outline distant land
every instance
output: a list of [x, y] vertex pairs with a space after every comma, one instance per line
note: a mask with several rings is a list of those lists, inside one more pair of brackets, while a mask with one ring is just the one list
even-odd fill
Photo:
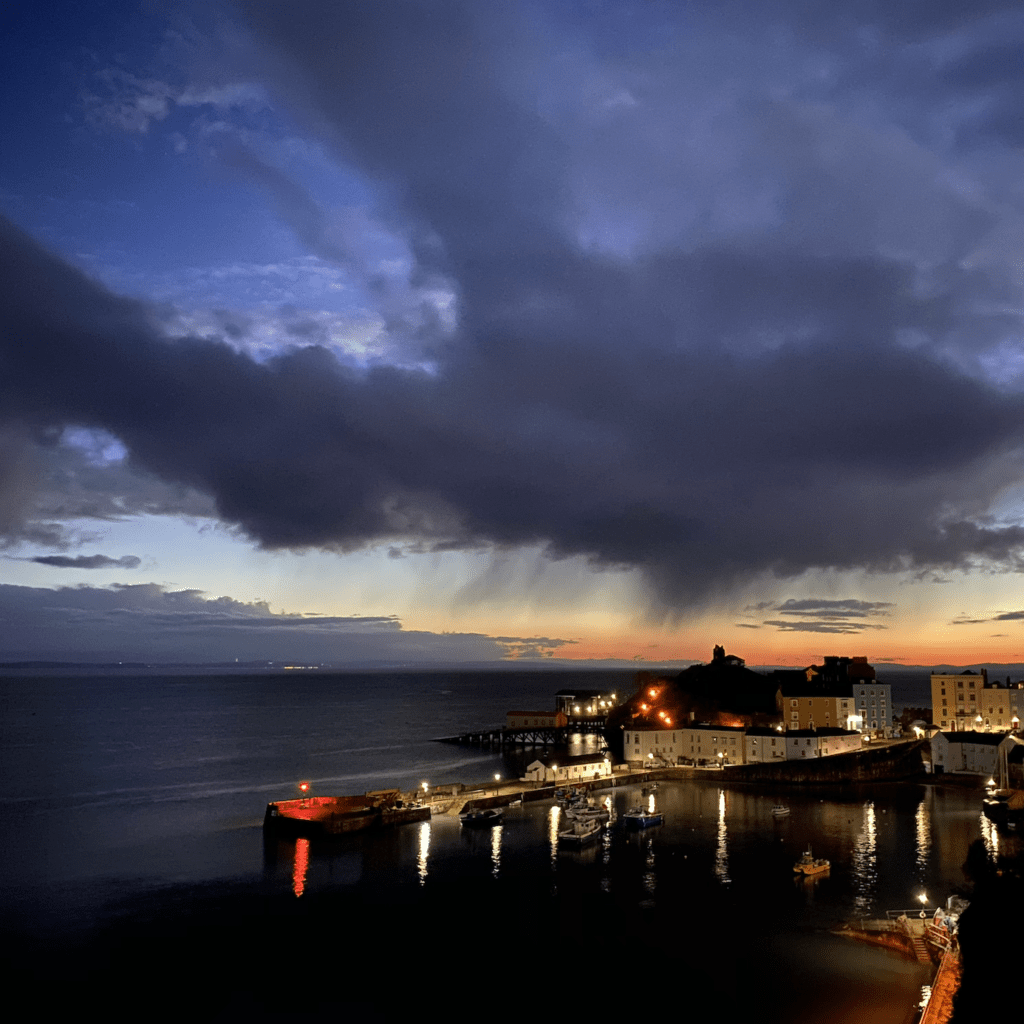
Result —
[[[547, 658], [453, 663], [423, 662], [414, 663], [377, 661], [353, 663], [324, 663], [254, 660], [250, 661], [200, 662], [81, 661], [9, 660], [0, 662], [0, 674], [102, 674], [130, 672], [152, 674], [188, 672], [192, 674], [238, 672], [242, 673], [296, 671], [314, 671], [334, 673], [369, 672], [558, 672], [563, 673], [624, 672], [675, 673], [700, 662], [695, 660], [650, 663], [625, 660], [576, 660]], [[1024, 663], [997, 663], [910, 665], [881, 662], [872, 663], [880, 683], [893, 676], [919, 676], [936, 672], [987, 671], [990, 681], [1004, 681], [1007, 675], [1016, 680], [1024, 677]], [[803, 667], [791, 665], [747, 665], [754, 672], [766, 673]]]

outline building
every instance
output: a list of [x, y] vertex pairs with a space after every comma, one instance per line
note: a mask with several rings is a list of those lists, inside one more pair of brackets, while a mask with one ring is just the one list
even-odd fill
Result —
[[975, 720], [975, 731], [1002, 732], [1017, 731], [1024, 716], [1024, 683], [1009, 683], [1004, 684], [994, 681], [983, 686], [981, 693], [981, 700]]
[[997, 777], [999, 770], [998, 748], [1003, 739], [1000, 734], [960, 730], [935, 733], [931, 741], [932, 769], [934, 773], [957, 772]]
[[863, 737], [860, 731], [837, 728], [820, 728], [822, 729], [787, 730], [784, 736], [786, 747], [786, 756], [788, 760], [796, 760], [814, 757], [822, 757], [862, 749]]
[[634, 727], [624, 730], [624, 747], [629, 762], [634, 765], [664, 766], [678, 764], [729, 765], [826, 756], [861, 749], [864, 738], [859, 732], [838, 728], [781, 731], [766, 727], [739, 727], [705, 724], [700, 724], [668, 729], [658, 729], [651, 727]]
[[852, 688], [855, 717], [851, 727], [858, 729], [863, 733], [876, 738], [891, 738], [893, 734], [893, 716], [890, 685], [872, 682], [863, 684], [855, 684]]
[[592, 780], [610, 775], [612, 771], [611, 762], [602, 754], [584, 754], [564, 757], [551, 756], [531, 762], [527, 769], [522, 781], [557, 783], [573, 783]]
[[744, 746], [745, 758], [746, 763], [767, 762], [786, 759], [786, 750], [785, 737], [781, 726], [775, 728], [761, 727], [753, 727], [746, 730]]
[[835, 728], [850, 729], [858, 727], [854, 700], [849, 682], [809, 677], [803, 672], [787, 671], [775, 673], [780, 682], [780, 696], [784, 725], [787, 730], [810, 730], [818, 728]]
[[623, 746], [625, 759], [634, 764], [657, 765], [674, 765], [682, 762], [742, 764], [745, 760], [744, 729], [740, 727], [719, 725], [689, 724], [683, 727], [669, 728], [657, 728], [650, 726], [634, 726], [626, 728], [623, 733]]
[[983, 668], [980, 673], [968, 670], [958, 674], [931, 673], [932, 709], [932, 721], [943, 731], [975, 731], [983, 702], [982, 691], [987, 684], [987, 673]]
[[568, 718], [579, 717], [605, 717], [618, 703], [618, 693], [610, 690], [580, 689], [562, 689], [555, 694], [556, 710], [564, 713]]
[[[843, 657], [827, 656], [822, 665], [812, 665], [805, 672], [807, 681], [812, 687], [808, 695], [815, 692], [815, 687], [824, 694], [843, 695], [853, 699], [847, 709], [848, 713], [839, 720], [832, 716], [826, 726], [857, 730], [876, 738], [890, 738], [893, 734], [893, 716], [890, 685], [877, 682], [875, 669], [868, 663], [866, 656]], [[816, 721], [812, 724], [801, 715], [799, 728], [820, 727], [822, 709], [814, 708]]]
[[998, 775], [997, 779], [998, 787], [1002, 789], [1019, 789], [1024, 790], [1024, 739], [1011, 733], [1004, 737], [997, 748], [998, 768]]
[[558, 711], [553, 712], [537, 711], [532, 712], [524, 711], [509, 711], [506, 716], [506, 728], [511, 729], [534, 728], [559, 728], [567, 726], [568, 719], [564, 712]]

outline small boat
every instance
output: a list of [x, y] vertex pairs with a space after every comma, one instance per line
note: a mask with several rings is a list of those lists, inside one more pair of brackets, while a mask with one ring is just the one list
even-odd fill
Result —
[[603, 830], [602, 822], [593, 819], [575, 821], [570, 829], [558, 832], [560, 844], [582, 847], [596, 839]]
[[809, 846], [801, 857], [794, 865], [794, 872], [807, 876], [821, 874], [830, 870], [830, 862], [826, 859], [815, 859]]
[[467, 811], [459, 815], [460, 821], [463, 826], [475, 828], [487, 828], [501, 823], [503, 818], [502, 810], [490, 808]]
[[622, 819], [627, 828], [643, 829], [651, 826], [663, 824], [664, 816], [661, 812], [648, 811], [642, 807], [633, 807], [623, 814]]
[[778, 817], [788, 816], [790, 814], [790, 810], [786, 805], [777, 804], [772, 807], [771, 812], [773, 816]]
[[568, 809], [564, 812], [568, 820], [575, 821], [588, 821], [592, 820], [600, 823], [604, 823], [610, 821], [610, 813], [607, 808], [595, 807], [583, 807], [579, 808]]

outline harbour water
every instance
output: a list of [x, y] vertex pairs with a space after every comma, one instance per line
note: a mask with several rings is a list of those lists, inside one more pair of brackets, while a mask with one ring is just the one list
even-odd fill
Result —
[[[556, 809], [548, 801], [511, 809], [498, 829], [468, 833], [451, 817], [333, 842], [279, 841], [264, 845], [261, 819], [268, 800], [292, 798], [300, 778], [322, 795], [514, 776], [531, 754], [504, 755], [434, 742], [465, 728], [499, 724], [507, 710], [551, 706], [553, 692], [573, 678], [556, 673], [412, 673], [349, 675], [279, 675], [9, 677], [1, 680], [0, 829], [5, 957], [18, 977], [68, 1013], [96, 1000], [112, 1020], [147, 1009], [204, 1020], [291, 1020], [315, 1012], [486, 1003], [502, 1016], [555, 1011], [564, 999], [600, 1007], [624, 993], [651, 1012], [680, 1011], [712, 1001], [713, 1019], [903, 1023], [912, 1009], [928, 972], [885, 951], [857, 946], [829, 933], [844, 921], [913, 906], [922, 891], [934, 902], [966, 884], [961, 867], [975, 838], [995, 847], [975, 791], [952, 787], [885, 784], [855, 791], [770, 791], [706, 782], [661, 784], [653, 794], [632, 786], [607, 792], [615, 812], [653, 798], [666, 824], [638, 834], [614, 827], [582, 853], [558, 850]], [[793, 878], [792, 863], [807, 846], [833, 863], [829, 875], [806, 881]], [[782, 800], [791, 815], [774, 819], [770, 807]]]

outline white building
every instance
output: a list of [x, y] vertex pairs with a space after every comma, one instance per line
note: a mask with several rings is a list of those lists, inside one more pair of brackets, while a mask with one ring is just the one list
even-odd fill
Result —
[[662, 728], [629, 726], [624, 731], [623, 757], [629, 762], [652, 766], [676, 765], [684, 759], [694, 762], [740, 764], [745, 762], [744, 728], [740, 727], [715, 725], [692, 724], [684, 727]]
[[785, 760], [786, 756], [786, 745], [784, 733], [779, 729], [764, 727], [754, 727], [746, 730], [744, 743], [745, 749], [745, 761], [749, 763]]
[[1000, 734], [969, 731], [936, 732], [931, 741], [932, 769], [934, 773], [944, 773], [958, 772], [996, 777], [999, 769], [998, 748], [1004, 737]]
[[557, 783], [573, 783], [591, 780], [611, 775], [612, 769], [610, 761], [602, 754], [585, 754], [562, 757], [555, 756], [532, 762], [527, 769], [522, 781]]
[[822, 757], [862, 749], [863, 735], [857, 731], [833, 728], [823, 729], [813, 730], [790, 730], [784, 733], [787, 759], [797, 760], [815, 757]]

